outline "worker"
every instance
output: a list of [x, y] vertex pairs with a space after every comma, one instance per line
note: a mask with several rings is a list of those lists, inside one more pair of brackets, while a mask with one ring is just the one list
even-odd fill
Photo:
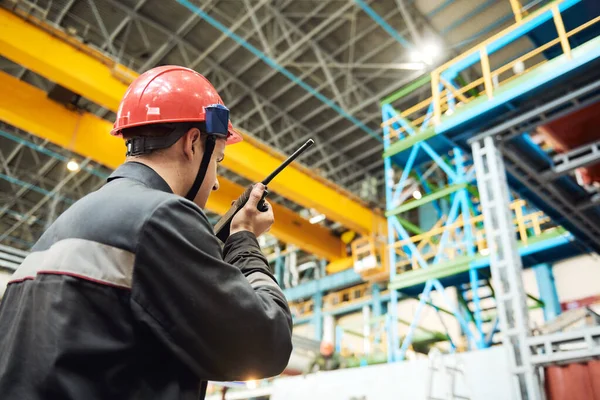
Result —
[[335, 353], [333, 344], [327, 340], [323, 340], [320, 345], [319, 353], [311, 363], [308, 370], [309, 373], [312, 373], [320, 371], [327, 371], [336, 370], [343, 366], [339, 355]]
[[285, 369], [291, 354], [292, 321], [288, 306], [256, 238], [268, 230], [275, 219], [270, 204], [264, 213], [256, 210], [265, 186], [254, 185], [249, 201], [232, 220], [230, 234], [222, 248], [203, 210], [212, 190], [218, 190], [217, 165], [224, 158], [225, 146], [243, 140], [229, 120], [229, 111], [210, 82], [196, 71], [176, 66], [163, 66], [144, 72], [130, 85], [119, 107], [112, 134], [124, 138], [127, 157], [102, 188], [76, 202], [48, 228], [13, 275], [0, 306], [0, 397], [5, 400], [72, 399], [100, 400], [119, 399], [204, 399], [208, 380], [221, 381], [256, 379], [278, 375]]

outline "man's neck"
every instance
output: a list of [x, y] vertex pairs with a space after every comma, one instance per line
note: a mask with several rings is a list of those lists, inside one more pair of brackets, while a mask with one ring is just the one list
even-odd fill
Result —
[[164, 179], [174, 193], [181, 196], [185, 196], [187, 194], [187, 190], [183, 181], [179, 168], [174, 164], [169, 164], [158, 162], [150, 159], [139, 157], [134, 158], [128, 158], [127, 161], [134, 161], [145, 165], [151, 168], [160, 176]]

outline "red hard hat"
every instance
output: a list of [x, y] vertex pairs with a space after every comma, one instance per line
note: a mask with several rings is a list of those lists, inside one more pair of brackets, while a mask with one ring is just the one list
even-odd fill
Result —
[[[154, 68], [143, 73], [132, 82], [120, 103], [116, 120], [110, 134], [121, 137], [121, 129], [154, 124], [186, 122], [204, 122], [206, 117], [205, 107], [217, 104], [224, 105], [222, 100], [214, 87], [204, 76], [193, 70], [185, 67], [169, 65]], [[243, 140], [241, 135], [233, 127], [229, 120], [228, 127], [227, 144], [233, 144]]]

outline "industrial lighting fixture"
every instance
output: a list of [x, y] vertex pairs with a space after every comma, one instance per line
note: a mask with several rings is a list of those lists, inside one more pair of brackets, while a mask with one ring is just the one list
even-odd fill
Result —
[[422, 198], [422, 194], [419, 190], [415, 190], [412, 195], [414, 198], [414, 199], [418, 200]]
[[255, 380], [250, 380], [246, 382], [246, 384], [247, 388], [252, 389], [256, 389], [257, 387], [257, 381]]
[[441, 53], [441, 49], [439, 45], [435, 43], [431, 42], [422, 46], [422, 50], [413, 50], [410, 54], [410, 60], [413, 62], [421, 62], [429, 65], [433, 64], [434, 60], [438, 58]]
[[74, 172], [79, 171], [80, 167], [77, 161], [73, 160], [70, 160], [67, 164], [67, 169], [72, 172]]
[[325, 220], [326, 218], [327, 217], [323, 214], [319, 214], [319, 215], [314, 216], [309, 219], [310, 224], [316, 224], [321, 222]]
[[441, 51], [440, 47], [435, 43], [427, 43], [424, 48], [425, 54], [432, 58], [438, 57]]
[[420, 59], [413, 62], [403, 63], [390, 64], [390, 69], [399, 70], [415, 70], [417, 71], [425, 69], [426, 65], [425, 63], [420, 61]]
[[410, 60], [415, 63], [421, 62], [423, 58], [422, 53], [418, 50], [412, 50], [410, 54]]

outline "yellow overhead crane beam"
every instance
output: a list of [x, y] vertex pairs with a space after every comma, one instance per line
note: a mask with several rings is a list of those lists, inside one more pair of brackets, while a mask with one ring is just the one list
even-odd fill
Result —
[[[0, 55], [5, 57], [113, 111], [117, 110], [119, 102], [127, 89], [128, 83], [138, 75], [97, 51], [85, 45], [61, 31], [41, 21], [28, 17], [35, 25], [6, 10], [0, 9]], [[295, 164], [286, 169], [269, 186], [270, 190], [274, 191], [304, 207], [313, 208], [326, 215], [329, 219], [340, 223], [349, 229], [365, 235], [380, 231], [385, 231], [387, 225], [383, 216], [371, 210], [350, 193], [317, 176], [309, 170]], [[228, 154], [223, 163], [225, 167], [253, 181], [260, 181], [280, 163], [283, 157], [272, 149], [245, 135], [245, 141], [227, 149]], [[106, 131], [95, 131], [93, 135], [106, 136]], [[89, 133], [88, 140], [102, 140]], [[104, 149], [95, 149], [99, 152]]]
[[[112, 124], [90, 113], [71, 111], [64, 106], [49, 99], [45, 92], [0, 71], [0, 87], [2, 91], [0, 98], [0, 120], [48, 140], [57, 145], [89, 158], [110, 168], [117, 168], [125, 159], [125, 149], [123, 141], [108, 134]], [[348, 259], [342, 255], [343, 245], [340, 239], [333, 236], [329, 230], [317, 225], [312, 225], [294, 212], [283, 206], [273, 204], [276, 221], [271, 230], [272, 234], [284, 242], [291, 243], [308, 252], [332, 261], [336, 265]], [[230, 206], [232, 200], [238, 197], [243, 191], [243, 187], [219, 176], [220, 189], [212, 193], [206, 208], [218, 214], [224, 214]]]

